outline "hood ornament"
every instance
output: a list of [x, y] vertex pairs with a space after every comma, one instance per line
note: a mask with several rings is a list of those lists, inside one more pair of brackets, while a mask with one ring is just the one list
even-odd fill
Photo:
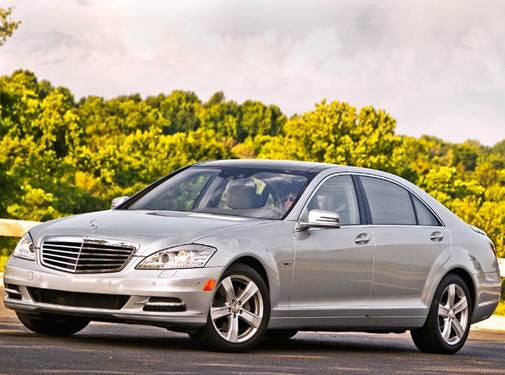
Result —
[[88, 226], [89, 226], [91, 233], [96, 233], [99, 227], [99, 224], [97, 220], [94, 219], [90, 221]]

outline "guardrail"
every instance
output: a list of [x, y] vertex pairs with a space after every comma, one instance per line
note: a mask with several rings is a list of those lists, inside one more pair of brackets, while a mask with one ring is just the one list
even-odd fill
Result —
[[498, 258], [498, 263], [500, 272], [500, 276], [503, 278], [505, 278], [505, 258]]
[[[21, 237], [25, 233], [31, 228], [36, 225], [40, 223], [36, 221], [29, 221], [6, 219], [0, 219], [0, 236]], [[505, 277], [505, 258], [498, 258], [498, 262], [500, 270], [501, 277]]]
[[10, 219], [0, 219], [0, 236], [16, 237], [20, 237], [35, 225], [39, 224], [39, 222], [35, 221], [12, 220]]

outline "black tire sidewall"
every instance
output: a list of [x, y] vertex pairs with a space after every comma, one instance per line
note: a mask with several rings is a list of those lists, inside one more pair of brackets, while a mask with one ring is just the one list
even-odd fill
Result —
[[[461, 349], [461, 348], [465, 343], [469, 333], [472, 317], [472, 307], [473, 303], [470, 292], [468, 287], [461, 277], [451, 273], [442, 280], [438, 287], [431, 306], [429, 318], [429, 322], [430, 328], [435, 335], [441, 350], [439, 351], [446, 353], [454, 353]], [[445, 290], [450, 284], [455, 284], [459, 286], [463, 289], [466, 298], [468, 302], [468, 322], [463, 336], [459, 342], [453, 345], [448, 344], [443, 338], [440, 331], [438, 323], [438, 309], [442, 295]]]
[[[254, 336], [246, 341], [239, 343], [231, 343], [221, 337], [214, 327], [210, 312], [210, 305], [206, 325], [204, 331], [204, 335], [199, 336], [211, 350], [230, 352], [240, 352], [251, 349], [262, 339], [268, 325], [271, 311], [270, 296], [266, 282], [254, 269], [244, 264], [237, 264], [231, 266], [224, 272], [219, 281], [220, 282], [226, 278], [233, 275], [241, 275], [250, 278], [257, 286], [263, 300], [263, 317], [260, 326]], [[218, 290], [216, 289], [214, 293]]]

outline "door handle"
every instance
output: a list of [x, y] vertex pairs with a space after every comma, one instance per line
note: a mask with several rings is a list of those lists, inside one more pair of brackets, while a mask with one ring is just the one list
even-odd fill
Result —
[[370, 235], [367, 233], [360, 233], [355, 239], [355, 243], [359, 245], [367, 244], [368, 243], [370, 239]]
[[434, 231], [436, 232], [431, 233], [430, 238], [431, 241], [438, 242], [442, 241], [444, 236], [443, 237], [443, 233], [439, 231]]

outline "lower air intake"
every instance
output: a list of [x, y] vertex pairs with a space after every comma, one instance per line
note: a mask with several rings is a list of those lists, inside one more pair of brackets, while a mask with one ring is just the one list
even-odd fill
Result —
[[64, 291], [29, 287], [28, 290], [32, 298], [35, 302], [66, 306], [102, 309], [119, 310], [125, 305], [129, 298], [129, 296], [123, 295], [99, 294], [93, 293], [85, 293]]

